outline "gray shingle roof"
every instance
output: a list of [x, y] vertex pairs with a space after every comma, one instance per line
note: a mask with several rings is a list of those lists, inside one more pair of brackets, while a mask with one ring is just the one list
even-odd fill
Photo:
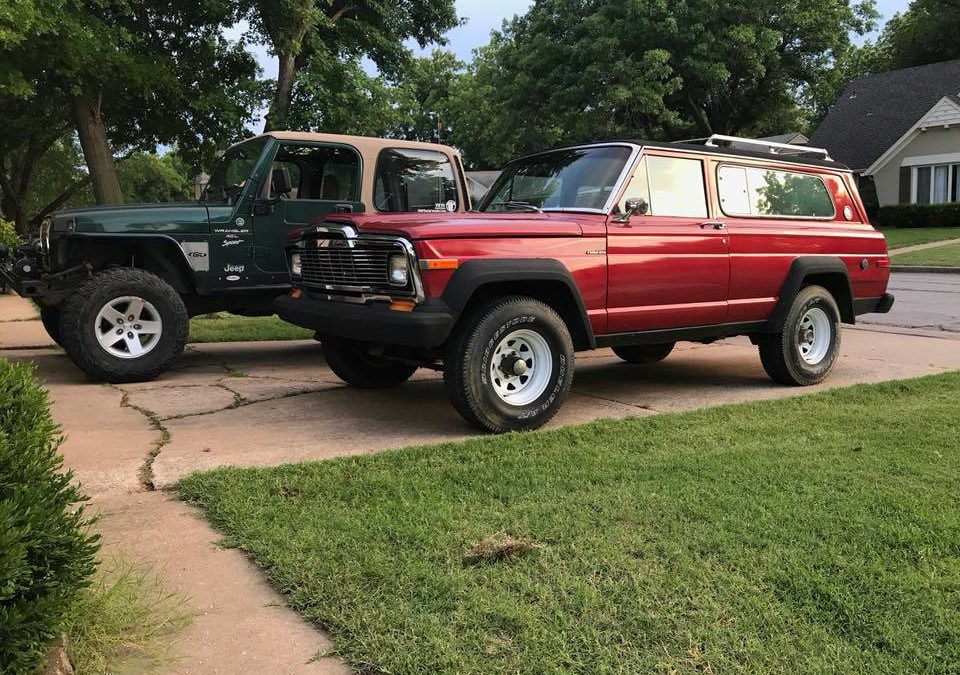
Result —
[[810, 137], [810, 146], [828, 148], [832, 157], [858, 171], [865, 170], [905, 133], [945, 95], [960, 103], [960, 59], [940, 63], [860, 77], [851, 82], [820, 125]]

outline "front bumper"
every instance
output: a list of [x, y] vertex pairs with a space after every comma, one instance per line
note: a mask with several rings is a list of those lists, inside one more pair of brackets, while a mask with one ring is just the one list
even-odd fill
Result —
[[290, 323], [314, 330], [320, 335], [371, 343], [432, 349], [441, 345], [446, 341], [456, 320], [445, 304], [438, 300], [428, 301], [418, 306], [412, 311], [393, 311], [383, 303], [355, 304], [316, 297], [305, 291], [298, 299], [290, 295], [282, 296], [275, 301], [275, 310], [280, 318]]

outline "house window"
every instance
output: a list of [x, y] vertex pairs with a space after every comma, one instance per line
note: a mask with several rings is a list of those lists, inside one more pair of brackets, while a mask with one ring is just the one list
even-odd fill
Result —
[[960, 185], [960, 164], [941, 164], [937, 165], [917, 166], [913, 167], [913, 177], [912, 181], [913, 191], [913, 203], [920, 204], [937, 204], [960, 201], [958, 197]]

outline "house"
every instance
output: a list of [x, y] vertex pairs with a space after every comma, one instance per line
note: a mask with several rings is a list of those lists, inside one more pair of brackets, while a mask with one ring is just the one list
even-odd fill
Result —
[[810, 145], [826, 148], [834, 159], [848, 165], [859, 176], [861, 193], [868, 205], [915, 204], [930, 204], [960, 201], [960, 59], [860, 77], [851, 82], [810, 138]]
[[776, 143], [795, 145], [809, 145], [809, 138], [803, 134], [798, 132], [792, 132], [773, 136], [769, 136], [763, 137], [758, 140]]

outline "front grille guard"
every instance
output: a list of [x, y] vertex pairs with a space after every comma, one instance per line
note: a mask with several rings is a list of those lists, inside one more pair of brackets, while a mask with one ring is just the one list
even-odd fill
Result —
[[318, 242], [325, 240], [344, 240], [347, 244], [345, 248], [351, 249], [368, 244], [385, 247], [388, 251], [392, 248], [407, 256], [409, 283], [403, 288], [392, 286], [387, 282], [381, 287], [374, 284], [341, 284], [309, 281], [301, 277], [294, 277], [303, 286], [313, 291], [322, 289], [326, 298], [330, 300], [364, 304], [372, 302], [390, 302], [397, 297], [409, 299], [419, 304], [426, 298], [420, 277], [417, 257], [411, 242], [401, 237], [371, 234], [360, 234], [351, 225], [331, 223], [326, 223], [304, 231], [292, 251], [298, 250], [304, 252], [313, 247], [319, 248]]

